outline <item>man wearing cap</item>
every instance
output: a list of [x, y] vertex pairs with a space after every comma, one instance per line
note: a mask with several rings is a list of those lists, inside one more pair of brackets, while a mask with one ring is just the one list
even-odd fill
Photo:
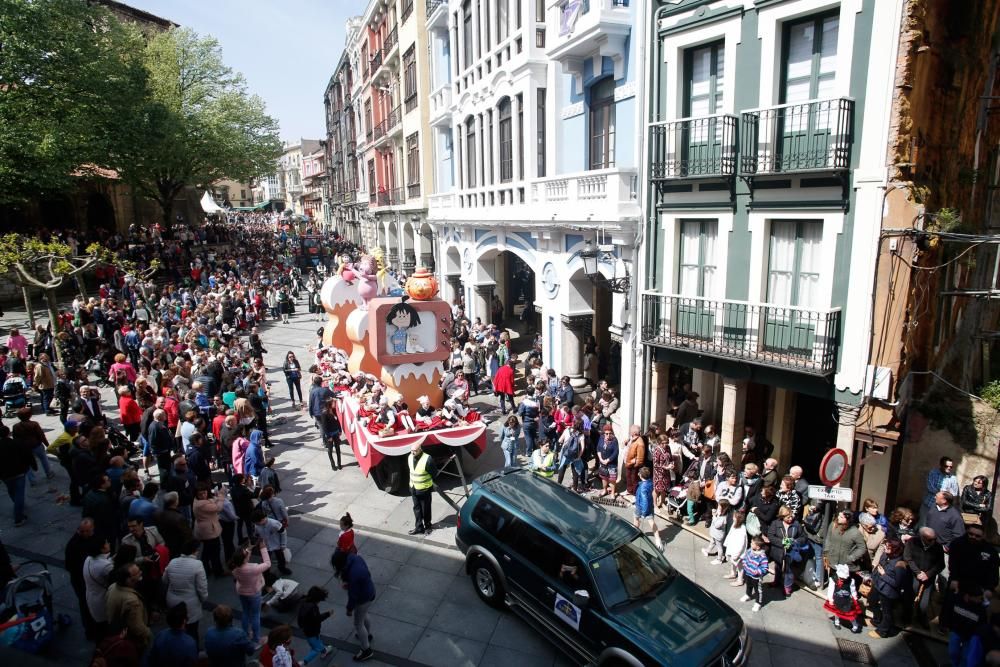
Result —
[[411, 453], [408, 458], [409, 476], [409, 483], [415, 520], [415, 527], [408, 531], [408, 535], [428, 534], [432, 531], [431, 516], [431, 495], [434, 485], [434, 477], [438, 474], [433, 460], [429, 454], [424, 453], [420, 444], [412, 445]]

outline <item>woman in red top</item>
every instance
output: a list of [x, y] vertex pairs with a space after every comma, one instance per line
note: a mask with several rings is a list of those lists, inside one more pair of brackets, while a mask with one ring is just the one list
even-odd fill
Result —
[[331, 563], [337, 576], [340, 576], [341, 571], [345, 565], [348, 554], [357, 554], [357, 548], [355, 544], [355, 535], [353, 529], [353, 520], [349, 512], [340, 518], [340, 526], [341, 532], [338, 538], [336, 547], [331, 559]]
[[120, 386], [118, 389], [119, 399], [118, 403], [119, 409], [119, 418], [130, 441], [134, 442], [138, 439], [143, 411], [133, 397], [130, 389], [126, 386]]
[[506, 364], [498, 369], [493, 379], [494, 393], [498, 396], [500, 410], [507, 415], [507, 410], [505, 406], [505, 398], [510, 404], [510, 410], [514, 411], [514, 367], [516, 363], [515, 359], [511, 357]]

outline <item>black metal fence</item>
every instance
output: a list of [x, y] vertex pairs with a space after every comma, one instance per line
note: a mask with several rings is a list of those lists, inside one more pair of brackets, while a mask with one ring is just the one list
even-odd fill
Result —
[[853, 125], [854, 101], [847, 97], [784, 105], [742, 113], [740, 171], [744, 174], [762, 174], [817, 170], [842, 170], [849, 169], [853, 142]]

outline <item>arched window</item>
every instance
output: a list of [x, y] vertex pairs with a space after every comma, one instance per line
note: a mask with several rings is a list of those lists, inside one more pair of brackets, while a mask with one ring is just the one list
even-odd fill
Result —
[[511, 102], [510, 98], [505, 98], [498, 104], [499, 130], [500, 168], [500, 178], [501, 182], [510, 182], [513, 177], [512, 128]]
[[615, 163], [615, 123], [614, 78], [609, 76], [594, 84], [590, 88], [590, 169], [601, 169], [613, 167]]

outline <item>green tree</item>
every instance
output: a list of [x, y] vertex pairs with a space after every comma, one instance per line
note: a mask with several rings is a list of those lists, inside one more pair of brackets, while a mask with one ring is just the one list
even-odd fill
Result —
[[84, 175], [91, 166], [117, 169], [116, 156], [122, 152], [125, 135], [118, 130], [123, 120], [134, 116], [136, 102], [142, 99], [145, 77], [142, 56], [142, 36], [132, 27], [121, 23], [103, 8], [80, 0], [0, 0], [0, 202], [23, 201], [39, 195], [68, 190], [73, 186], [74, 175]]
[[281, 149], [277, 122], [266, 113], [263, 101], [247, 92], [244, 79], [225, 65], [217, 40], [201, 36], [188, 29], [175, 29], [153, 36], [144, 51], [149, 84], [141, 115], [131, 129], [130, 152], [123, 156], [123, 176], [142, 194], [158, 203], [162, 211], [162, 223], [167, 230], [171, 227], [173, 201], [187, 185], [205, 187], [223, 178], [243, 181], [273, 170]]
[[[69, 245], [56, 241], [44, 241], [36, 237], [10, 233], [0, 237], [0, 275], [9, 272], [15, 282], [24, 290], [39, 288], [44, 294], [53, 334], [58, 333], [59, 312], [56, 292], [65, 285], [66, 281], [78, 278], [81, 274], [99, 264], [113, 264], [122, 271], [137, 273], [136, 266], [112, 251], [96, 243], [87, 247], [83, 253], [74, 255]], [[158, 260], [153, 260], [147, 269], [136, 275], [141, 279], [146, 279], [156, 271], [159, 265]], [[62, 362], [60, 346], [54, 346], [60, 362]]]

